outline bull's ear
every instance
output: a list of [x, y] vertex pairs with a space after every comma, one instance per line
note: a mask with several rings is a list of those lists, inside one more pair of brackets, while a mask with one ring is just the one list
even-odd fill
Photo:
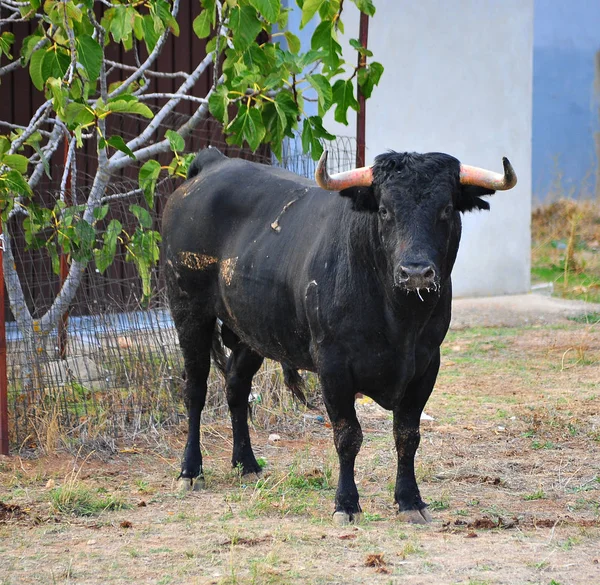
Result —
[[470, 185], [465, 186], [461, 186], [456, 207], [457, 210], [461, 212], [466, 212], [476, 210], [489, 210], [490, 206], [488, 202], [480, 198], [486, 195], [493, 195], [495, 191], [487, 188]]
[[356, 211], [362, 211], [375, 212], [378, 210], [379, 206], [373, 187], [349, 187], [351, 188], [344, 189], [339, 192], [341, 196], [350, 198], [352, 202], [352, 209]]

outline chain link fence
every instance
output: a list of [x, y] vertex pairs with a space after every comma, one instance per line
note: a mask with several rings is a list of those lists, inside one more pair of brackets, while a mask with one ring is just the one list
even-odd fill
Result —
[[[183, 383], [183, 364], [174, 327], [167, 306], [161, 263], [153, 273], [153, 294], [149, 303], [143, 307], [141, 281], [133, 265], [125, 261], [125, 247], [121, 246], [111, 267], [102, 275], [91, 262], [64, 324], [48, 336], [43, 348], [30, 349], [14, 321], [7, 322], [9, 418], [11, 448], [22, 453], [32, 450], [52, 451], [58, 448], [113, 450], [118, 439], [134, 439], [138, 434], [180, 421], [185, 415], [181, 394]], [[28, 304], [35, 318], [47, 311], [62, 283], [45, 251], [27, 249], [18, 223], [23, 219], [15, 218], [11, 226], [13, 252]], [[111, 210], [104, 223], [115, 217], [126, 227], [135, 225], [135, 219], [129, 210], [131, 204], [144, 205], [142, 195], [118, 197], [135, 189], [134, 181], [122, 176], [112, 186]], [[298, 143], [291, 141], [285, 147], [282, 162], [275, 161], [265, 152], [251, 158], [267, 164], [276, 164], [309, 178], [314, 175], [315, 162], [302, 154]], [[352, 139], [340, 138], [328, 145], [330, 169], [335, 171], [353, 168], [355, 159], [355, 144]], [[203, 421], [222, 419], [227, 413], [221, 377], [212, 372]], [[256, 379], [260, 394], [283, 394], [282, 376], [276, 364], [266, 362]], [[247, 153], [229, 148], [214, 127], [207, 125], [196, 132], [194, 143], [218, 147], [229, 155], [250, 158]], [[166, 180], [159, 184], [153, 215], [154, 229], [160, 230], [160, 218], [165, 201], [177, 185], [176, 181]], [[44, 193], [44, 201], [52, 207], [56, 193]], [[76, 200], [85, 201], [85, 188], [75, 194]]]

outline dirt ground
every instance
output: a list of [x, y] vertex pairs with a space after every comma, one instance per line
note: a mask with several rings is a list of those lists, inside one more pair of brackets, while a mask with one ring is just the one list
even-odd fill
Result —
[[[27, 460], [16, 457], [0, 459], [0, 585], [63, 583], [92, 584], [194, 584], [375, 583], [495, 585], [503, 584], [586, 585], [600, 583], [600, 326], [597, 315], [577, 322], [563, 317], [569, 308], [544, 301], [536, 311], [528, 298], [523, 306], [514, 299], [456, 302], [453, 327], [444, 345], [442, 366], [437, 386], [425, 412], [434, 419], [423, 421], [417, 473], [421, 490], [434, 518], [432, 525], [416, 526], [399, 523], [392, 503], [395, 462], [390, 415], [368, 400], [359, 400], [357, 406], [365, 437], [355, 472], [365, 517], [359, 526], [336, 526], [331, 523], [337, 468], [330, 427], [317, 416], [324, 413], [296, 409], [278, 426], [252, 429], [255, 452], [266, 464], [261, 478], [241, 478], [229, 467], [231, 436], [225, 421], [203, 426], [202, 442], [207, 482], [204, 491], [180, 494], [174, 483], [185, 439], [184, 428], [170, 429], [123, 446], [118, 454], [93, 453], [76, 457], [63, 453]], [[57, 507], [57, 493], [69, 487], [75, 491], [85, 489], [106, 503], [107, 509], [85, 517]], [[597, 307], [578, 307], [578, 314], [596, 313]]]

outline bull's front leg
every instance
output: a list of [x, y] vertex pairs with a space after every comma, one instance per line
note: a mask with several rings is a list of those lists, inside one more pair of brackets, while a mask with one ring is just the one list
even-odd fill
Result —
[[359, 502], [359, 496], [354, 477], [354, 470], [355, 460], [362, 444], [363, 434], [357, 418], [354, 406], [354, 391], [349, 392], [346, 387], [338, 394], [332, 384], [322, 380], [325, 402], [333, 430], [334, 442], [339, 462], [339, 477], [335, 500], [334, 522], [342, 525], [351, 522], [358, 522], [362, 511]]
[[394, 496], [399, 508], [399, 516], [401, 520], [409, 522], [422, 524], [431, 522], [432, 518], [426, 508], [427, 504], [421, 498], [415, 475], [415, 455], [420, 442], [420, 416], [433, 389], [439, 368], [440, 361], [439, 350], [423, 376], [409, 385], [401, 402], [394, 410], [394, 437], [398, 460], [397, 472]]

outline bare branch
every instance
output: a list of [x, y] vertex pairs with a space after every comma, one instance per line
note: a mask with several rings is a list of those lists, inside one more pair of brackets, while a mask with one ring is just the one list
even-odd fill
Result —
[[[159, 72], [150, 70], [146, 70], [145, 75], [150, 77], [165, 78], [175, 78], [179, 77], [188, 78], [190, 74], [182, 71], [169, 73], [163, 72]], [[110, 60], [106, 59], [105, 61], [107, 65], [111, 66], [113, 68], [117, 68], [121, 69], [125, 71], [138, 71], [138, 67], [128, 65], [120, 63]]]
[[[171, 98], [159, 111], [140, 135], [127, 143], [128, 148], [134, 151], [146, 143], [152, 136], [169, 113], [173, 111], [180, 101], [195, 84], [212, 62], [212, 53], [209, 53], [199, 64], [189, 77], [179, 88], [176, 93], [176, 97]], [[118, 152], [110, 158], [111, 168], [115, 170], [122, 168], [128, 165], [128, 157], [120, 152]], [[206, 106], [207, 110], [207, 103], [202, 103], [200, 108]], [[164, 152], [161, 147], [157, 152]]]
[[173, 99], [182, 100], [180, 99], [196, 102], [201, 104], [207, 102], [206, 98], [202, 98], [190, 95], [175, 94], [169, 93], [155, 93], [151, 94], [145, 94], [138, 96], [140, 100], [147, 99]]
[[63, 124], [56, 124], [53, 130], [50, 138], [47, 144], [42, 149], [43, 156], [36, 166], [28, 181], [31, 188], [35, 187], [39, 181], [44, 171], [44, 161], [49, 161], [59, 145], [65, 128]]
[[[124, 193], [119, 193], [105, 196], [100, 199], [100, 204], [102, 204], [116, 200], [120, 200], [141, 195], [143, 194], [143, 190], [138, 188], [139, 189], [134, 189]], [[171, 177], [165, 177], [156, 183], [156, 188], [158, 188], [171, 179]]]
[[77, 62], [77, 56], [75, 38], [74, 32], [72, 28], [68, 24], [69, 20], [67, 16], [67, 11], [66, 4], [67, 3], [63, 4], [63, 8], [65, 16], [65, 25], [64, 27], [67, 33], [68, 38], [69, 42], [70, 54], [71, 61], [67, 77], [67, 80], [70, 84], [76, 72]]
[[[128, 87], [143, 76], [156, 60], [160, 54], [168, 36], [169, 32], [169, 28], [167, 27], [158, 40], [153, 50], [144, 63], [117, 88], [109, 94], [109, 98], [115, 97], [125, 92]], [[179, 0], [174, 0], [171, 13], [174, 18], [176, 18], [179, 8]]]
[[35, 113], [26, 129], [24, 131], [18, 138], [13, 141], [9, 149], [8, 153], [11, 154], [15, 153], [24, 143], [46, 120], [51, 108], [52, 100], [48, 100], [42, 104]]
[[60, 187], [60, 199], [63, 203], [65, 201], [66, 187], [68, 180], [69, 175], [72, 169], [72, 165], [71, 164], [74, 157], [76, 142], [76, 138], [72, 137], [69, 143], [69, 146], [62, 177]]
[[[212, 88], [207, 95], [205, 103], [201, 104], [194, 114], [189, 119], [186, 123], [176, 130], [183, 138], [187, 137], [201, 121], [208, 115], [208, 99], [214, 90]], [[138, 161], [142, 161], [160, 154], [169, 151], [170, 145], [168, 139], [164, 139], [145, 148], [139, 149], [133, 153]], [[111, 164], [111, 168], [115, 170], [122, 168], [128, 165], [130, 159], [124, 157]], [[221, 84], [224, 78], [220, 77], [219, 82]]]
[[[0, 124], [1, 126], [5, 126], [11, 129], [18, 130], [26, 130], [27, 128], [28, 127], [16, 124], [15, 124], [2, 120], [0, 120]], [[47, 131], [38, 129], [37, 131], [43, 136], [50, 137], [51, 133]]]

